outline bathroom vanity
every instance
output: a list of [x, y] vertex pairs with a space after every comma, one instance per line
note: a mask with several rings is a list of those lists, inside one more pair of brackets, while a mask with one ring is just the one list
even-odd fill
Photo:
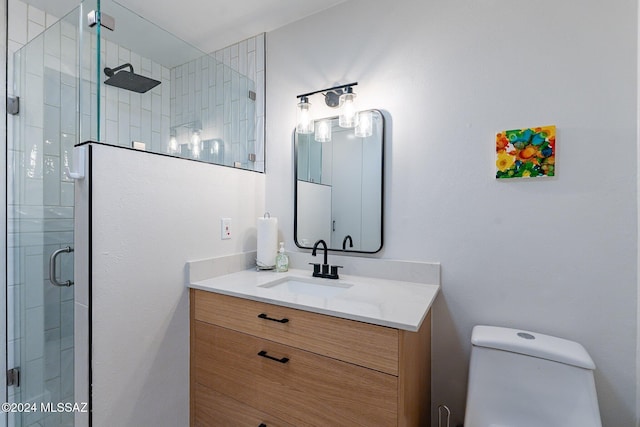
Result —
[[430, 358], [431, 306], [440, 286], [343, 275], [340, 280], [313, 279], [308, 271], [294, 270], [284, 274], [251, 270], [190, 283], [191, 355], [191, 426], [227, 425], [266, 426], [420, 426], [430, 424]]

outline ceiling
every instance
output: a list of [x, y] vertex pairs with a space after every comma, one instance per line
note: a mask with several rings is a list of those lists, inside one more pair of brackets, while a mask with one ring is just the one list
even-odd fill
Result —
[[[169, 1], [147, 0], [118, 0], [122, 5], [203, 51], [209, 53], [261, 33], [270, 31], [343, 2], [346, 0], [187, 0]], [[25, 2], [59, 17], [64, 16], [79, 4], [81, 0], [24, 0]], [[103, 1], [103, 10], [108, 13], [108, 2]]]

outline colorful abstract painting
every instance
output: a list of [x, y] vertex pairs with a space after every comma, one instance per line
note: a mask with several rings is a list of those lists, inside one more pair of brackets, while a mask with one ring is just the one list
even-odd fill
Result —
[[502, 131], [496, 135], [496, 165], [497, 169], [496, 178], [521, 178], [551, 176], [555, 176], [555, 159], [556, 129], [554, 125], [541, 127]]

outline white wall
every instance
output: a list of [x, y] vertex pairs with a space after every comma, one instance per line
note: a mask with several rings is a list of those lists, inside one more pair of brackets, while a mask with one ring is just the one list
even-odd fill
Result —
[[[189, 395], [189, 308], [186, 284], [186, 262], [256, 250], [255, 225], [264, 208], [264, 174], [161, 156], [122, 148], [94, 145], [91, 178], [93, 207], [92, 228], [92, 261], [91, 296], [87, 292], [87, 276], [82, 270], [76, 273], [76, 325], [79, 332], [85, 332], [87, 308], [91, 302], [92, 333], [93, 426], [188, 425]], [[87, 179], [79, 182], [76, 194], [79, 205], [78, 224], [86, 224]], [[232, 240], [221, 240], [220, 220], [232, 217]], [[76, 333], [77, 347], [86, 349], [86, 338]], [[80, 371], [85, 358], [78, 357], [77, 379], [88, 374]], [[84, 256], [83, 243], [77, 240], [77, 260]], [[78, 396], [82, 396], [86, 384], [78, 388]], [[87, 233], [77, 232], [80, 237]]]
[[[296, 95], [340, 83], [357, 82], [359, 109], [382, 108], [389, 114], [385, 204], [385, 246], [379, 257], [442, 262], [442, 293], [434, 309], [433, 404], [447, 403], [454, 412], [453, 426], [462, 422], [471, 331], [474, 324], [492, 324], [525, 328], [582, 342], [597, 364], [596, 379], [604, 425], [635, 425], [637, 297], [636, 114], [637, 3], [633, 0], [583, 0], [514, 2], [506, 0], [401, 1], [353, 0], [267, 34], [267, 157], [266, 208], [280, 220], [287, 247], [293, 249], [293, 192], [291, 132], [295, 122]], [[557, 178], [547, 180], [495, 181], [495, 133], [502, 130], [555, 123], [558, 130]], [[323, 100], [313, 98], [314, 109]], [[320, 116], [334, 115], [322, 109]]]

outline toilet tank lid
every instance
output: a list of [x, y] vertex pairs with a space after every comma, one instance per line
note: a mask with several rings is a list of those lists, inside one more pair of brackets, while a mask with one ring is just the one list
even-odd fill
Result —
[[478, 325], [473, 328], [471, 341], [474, 346], [497, 349], [554, 361], [587, 369], [594, 370], [595, 364], [586, 350], [581, 344], [560, 338], [529, 331], [499, 327]]

